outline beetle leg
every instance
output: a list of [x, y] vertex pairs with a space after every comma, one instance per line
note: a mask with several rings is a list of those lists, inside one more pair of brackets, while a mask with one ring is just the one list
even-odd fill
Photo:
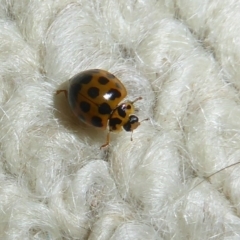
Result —
[[[144, 121], [148, 121], [150, 119], [148, 118], [144, 119], [139, 122], [139, 124]], [[133, 136], [132, 138], [133, 134], [133, 129], [131, 132], [131, 141], [133, 141]]]
[[67, 90], [57, 90], [56, 93], [57, 96], [58, 94], [63, 92], [64, 93], [66, 98], [68, 98], [68, 94]]
[[141, 120], [140, 123], [144, 121], [148, 121], [150, 119], [148, 118]]
[[109, 145], [110, 139], [110, 132], [108, 131], [106, 143], [101, 146], [100, 149], [101, 149]]
[[133, 134], [133, 129], [131, 132], [131, 141], [133, 141], [133, 136], [132, 138]]

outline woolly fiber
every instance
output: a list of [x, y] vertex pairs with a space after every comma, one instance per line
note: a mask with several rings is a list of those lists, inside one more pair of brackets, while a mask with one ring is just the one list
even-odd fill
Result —
[[[0, 7], [0, 240], [38, 239], [55, 240], [88, 239], [92, 240], [167, 239], [176, 240], [197, 239], [240, 239], [240, 132], [240, 2], [236, 0], [192, 1], [182, 0], [46, 0], [1, 0]], [[135, 130], [131, 142], [131, 133], [123, 131], [118, 134], [111, 134], [110, 146], [100, 150], [100, 146], [105, 143], [107, 132], [90, 127], [81, 122], [73, 115], [63, 94], [56, 95], [56, 90], [66, 88], [69, 79], [80, 71], [98, 68], [107, 70], [119, 78], [128, 91], [127, 99], [132, 100], [140, 96], [144, 99], [135, 103], [140, 121], [149, 117]]]

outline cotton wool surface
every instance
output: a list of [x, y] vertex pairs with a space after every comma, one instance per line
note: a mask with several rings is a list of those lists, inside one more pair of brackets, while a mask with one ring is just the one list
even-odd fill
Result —
[[[0, 239], [7, 240], [31, 239], [38, 240], [110, 240], [145, 240], [226, 239], [231, 240], [240, 239], [240, 113], [240, 2], [236, 0], [195, 1], [179, 0], [57, 0], [2, 0], [0, 6], [0, 218]], [[100, 150], [100, 146], [105, 143], [107, 132], [88, 126], [77, 119], [70, 109], [64, 94], [55, 95], [57, 89], [66, 89], [70, 78], [81, 71], [97, 68], [107, 70], [121, 80], [128, 92], [127, 99], [132, 100], [142, 96], [142, 101], [136, 102], [136, 114], [140, 120], [148, 118], [133, 133], [133, 142], [130, 133], [124, 131], [111, 135], [110, 146]]]

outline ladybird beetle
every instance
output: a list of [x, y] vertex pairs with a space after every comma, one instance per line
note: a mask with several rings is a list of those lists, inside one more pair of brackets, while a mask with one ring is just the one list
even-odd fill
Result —
[[100, 147], [102, 148], [108, 145], [110, 140], [110, 132], [118, 132], [122, 130], [122, 128], [126, 131], [131, 132], [139, 126], [140, 124], [138, 117], [134, 115], [134, 103], [143, 98], [139, 97], [133, 101], [128, 101], [120, 103], [126, 96], [127, 92], [123, 84], [112, 74], [104, 70], [98, 69], [91, 69], [78, 73], [69, 80], [69, 86], [68, 90], [58, 90], [57, 94], [63, 92], [67, 98], [71, 109], [76, 116], [83, 122], [91, 126], [105, 130], [108, 126], [107, 142]]

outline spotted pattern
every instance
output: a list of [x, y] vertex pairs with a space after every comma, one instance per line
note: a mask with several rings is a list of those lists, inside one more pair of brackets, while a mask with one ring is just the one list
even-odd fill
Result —
[[87, 93], [89, 97], [91, 97], [93, 99], [99, 96], [99, 88], [95, 87], [90, 87], [92, 88], [89, 88]]
[[131, 124], [135, 123], [139, 121], [138, 117], [134, 115], [130, 115], [129, 118], [129, 123], [131, 123]]
[[[122, 117], [123, 113], [120, 115], [117, 110], [119, 103], [127, 96], [127, 92], [123, 84], [112, 74], [100, 69], [90, 69], [77, 74], [69, 80], [68, 99], [71, 108], [73, 112], [78, 118], [78, 119], [91, 126], [104, 129], [108, 127], [110, 128], [109, 123], [111, 118], [113, 118], [112, 122], [113, 126], [116, 131], [121, 131], [124, 123], [126, 123], [128, 115], [127, 109], [125, 109], [126, 113], [126, 118]], [[113, 111], [115, 111], [115, 115], [113, 115]]]
[[122, 116], [120, 117], [125, 118], [126, 117], [126, 113], [124, 108], [126, 107], [123, 105], [117, 108], [117, 109], [119, 116]]
[[109, 100], [115, 100], [116, 98], [120, 98], [121, 97], [121, 93], [116, 89], [111, 88], [107, 93], [109, 96]]
[[132, 124], [133, 124], [139, 121], [138, 117], [134, 115], [130, 115], [132, 116], [129, 116], [129, 120], [125, 125], [124, 123], [123, 127], [125, 130], [126, 131], [132, 131]]
[[99, 77], [98, 80], [98, 81], [101, 85], [105, 85], [109, 83], [109, 80], [107, 78], [103, 77]]
[[92, 79], [92, 75], [84, 74], [86, 75], [82, 75], [78, 76], [81, 77], [81, 84], [89, 84]]
[[89, 112], [91, 107], [89, 103], [85, 101], [80, 102], [80, 105], [79, 106], [81, 110], [85, 113]]
[[103, 103], [99, 106], [98, 111], [99, 113], [105, 115], [105, 114], [109, 114], [113, 111], [112, 110], [108, 103]]
[[102, 127], [103, 126], [102, 119], [101, 118], [97, 116], [93, 116], [91, 120], [91, 124], [96, 127]]
[[116, 130], [117, 128], [116, 124], [117, 125], [118, 125], [122, 123], [122, 120], [118, 118], [111, 118], [109, 121], [109, 125], [111, 130]]

